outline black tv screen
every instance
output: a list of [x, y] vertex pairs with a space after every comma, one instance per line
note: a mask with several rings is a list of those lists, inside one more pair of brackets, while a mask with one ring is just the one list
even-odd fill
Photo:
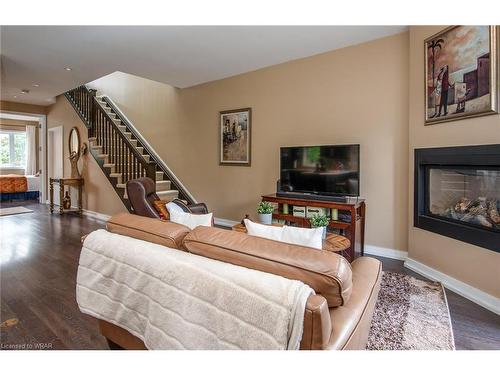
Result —
[[312, 194], [338, 196], [359, 196], [359, 145], [331, 145], [325, 146], [285, 147], [280, 148], [280, 191], [287, 192], [308, 193]]

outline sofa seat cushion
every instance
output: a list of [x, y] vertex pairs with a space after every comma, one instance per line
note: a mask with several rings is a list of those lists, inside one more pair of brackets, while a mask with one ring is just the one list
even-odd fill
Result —
[[125, 213], [121, 213], [113, 216], [107, 222], [106, 227], [108, 231], [114, 233], [138, 239], [177, 249], [181, 248], [182, 241], [189, 232], [189, 228], [183, 225], [167, 221]]
[[250, 236], [244, 233], [217, 228], [199, 226], [192, 231], [184, 238], [183, 247], [189, 252], [221, 261], [278, 275], [291, 279], [299, 280], [310, 286], [318, 294], [322, 295], [327, 301], [330, 307], [340, 306], [346, 303], [349, 299], [352, 287], [352, 274], [350, 265], [344, 257], [331, 252]]
[[361, 350], [365, 349], [369, 333], [375, 306], [380, 288], [380, 284], [382, 275], [382, 269], [381, 262], [375, 258], [367, 257], [359, 257], [351, 264], [353, 272], [352, 276], [353, 282], [353, 288], [351, 297], [347, 303], [343, 306], [334, 308], [330, 308], [330, 314], [332, 326], [332, 333], [327, 349], [348, 349]]

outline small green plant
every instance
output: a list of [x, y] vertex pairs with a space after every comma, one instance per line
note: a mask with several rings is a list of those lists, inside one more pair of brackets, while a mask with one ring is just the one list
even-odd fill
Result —
[[258, 214], [269, 214], [273, 213], [274, 208], [272, 204], [269, 202], [261, 202], [258, 206], [257, 210]]
[[327, 216], [325, 215], [315, 214], [309, 219], [312, 227], [316, 228], [320, 227], [324, 227], [328, 225], [329, 224], [329, 220]]

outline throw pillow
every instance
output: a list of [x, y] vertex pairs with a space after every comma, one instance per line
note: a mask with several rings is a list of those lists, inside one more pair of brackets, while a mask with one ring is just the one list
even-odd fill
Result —
[[318, 249], [322, 250], [322, 239], [323, 229], [322, 227], [316, 228], [302, 228], [298, 227], [284, 226], [282, 233], [282, 242], [285, 242]]
[[282, 231], [283, 227], [281, 227], [256, 223], [248, 219], [244, 219], [245, 226], [247, 230], [247, 234], [253, 236], [270, 239], [277, 241], [282, 241]]
[[170, 220], [173, 222], [184, 225], [191, 229], [193, 229], [199, 226], [205, 226], [212, 227], [212, 213], [202, 215], [196, 214], [187, 213], [180, 211], [174, 210], [170, 212]]
[[160, 216], [160, 218], [165, 220], [169, 220], [170, 214], [169, 216], [169, 212], [166, 206], [167, 201], [163, 200], [155, 200], [154, 202], [153, 200], [153, 205], [156, 210]]
[[254, 236], [291, 244], [309, 247], [322, 250], [322, 238], [323, 228], [302, 228], [287, 226], [280, 227], [255, 223], [247, 219], [244, 220], [248, 235]]

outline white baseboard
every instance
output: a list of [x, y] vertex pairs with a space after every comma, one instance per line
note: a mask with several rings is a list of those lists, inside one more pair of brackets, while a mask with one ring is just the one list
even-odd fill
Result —
[[220, 218], [214, 218], [214, 223], [217, 225], [227, 227], [231, 227], [237, 224], [239, 224], [239, 222], [231, 220]]
[[99, 221], [103, 221], [104, 222], [109, 220], [111, 216], [109, 215], [104, 214], [88, 210], [84, 209], [82, 210], [84, 215], [88, 217]]
[[462, 296], [495, 313], [500, 315], [500, 299], [467, 284], [430, 267], [408, 257], [404, 263], [404, 266], [432, 280], [441, 282], [448, 289]]
[[406, 251], [388, 248], [365, 244], [364, 251], [365, 254], [373, 255], [378, 256], [399, 260], [406, 260], [408, 255]]

